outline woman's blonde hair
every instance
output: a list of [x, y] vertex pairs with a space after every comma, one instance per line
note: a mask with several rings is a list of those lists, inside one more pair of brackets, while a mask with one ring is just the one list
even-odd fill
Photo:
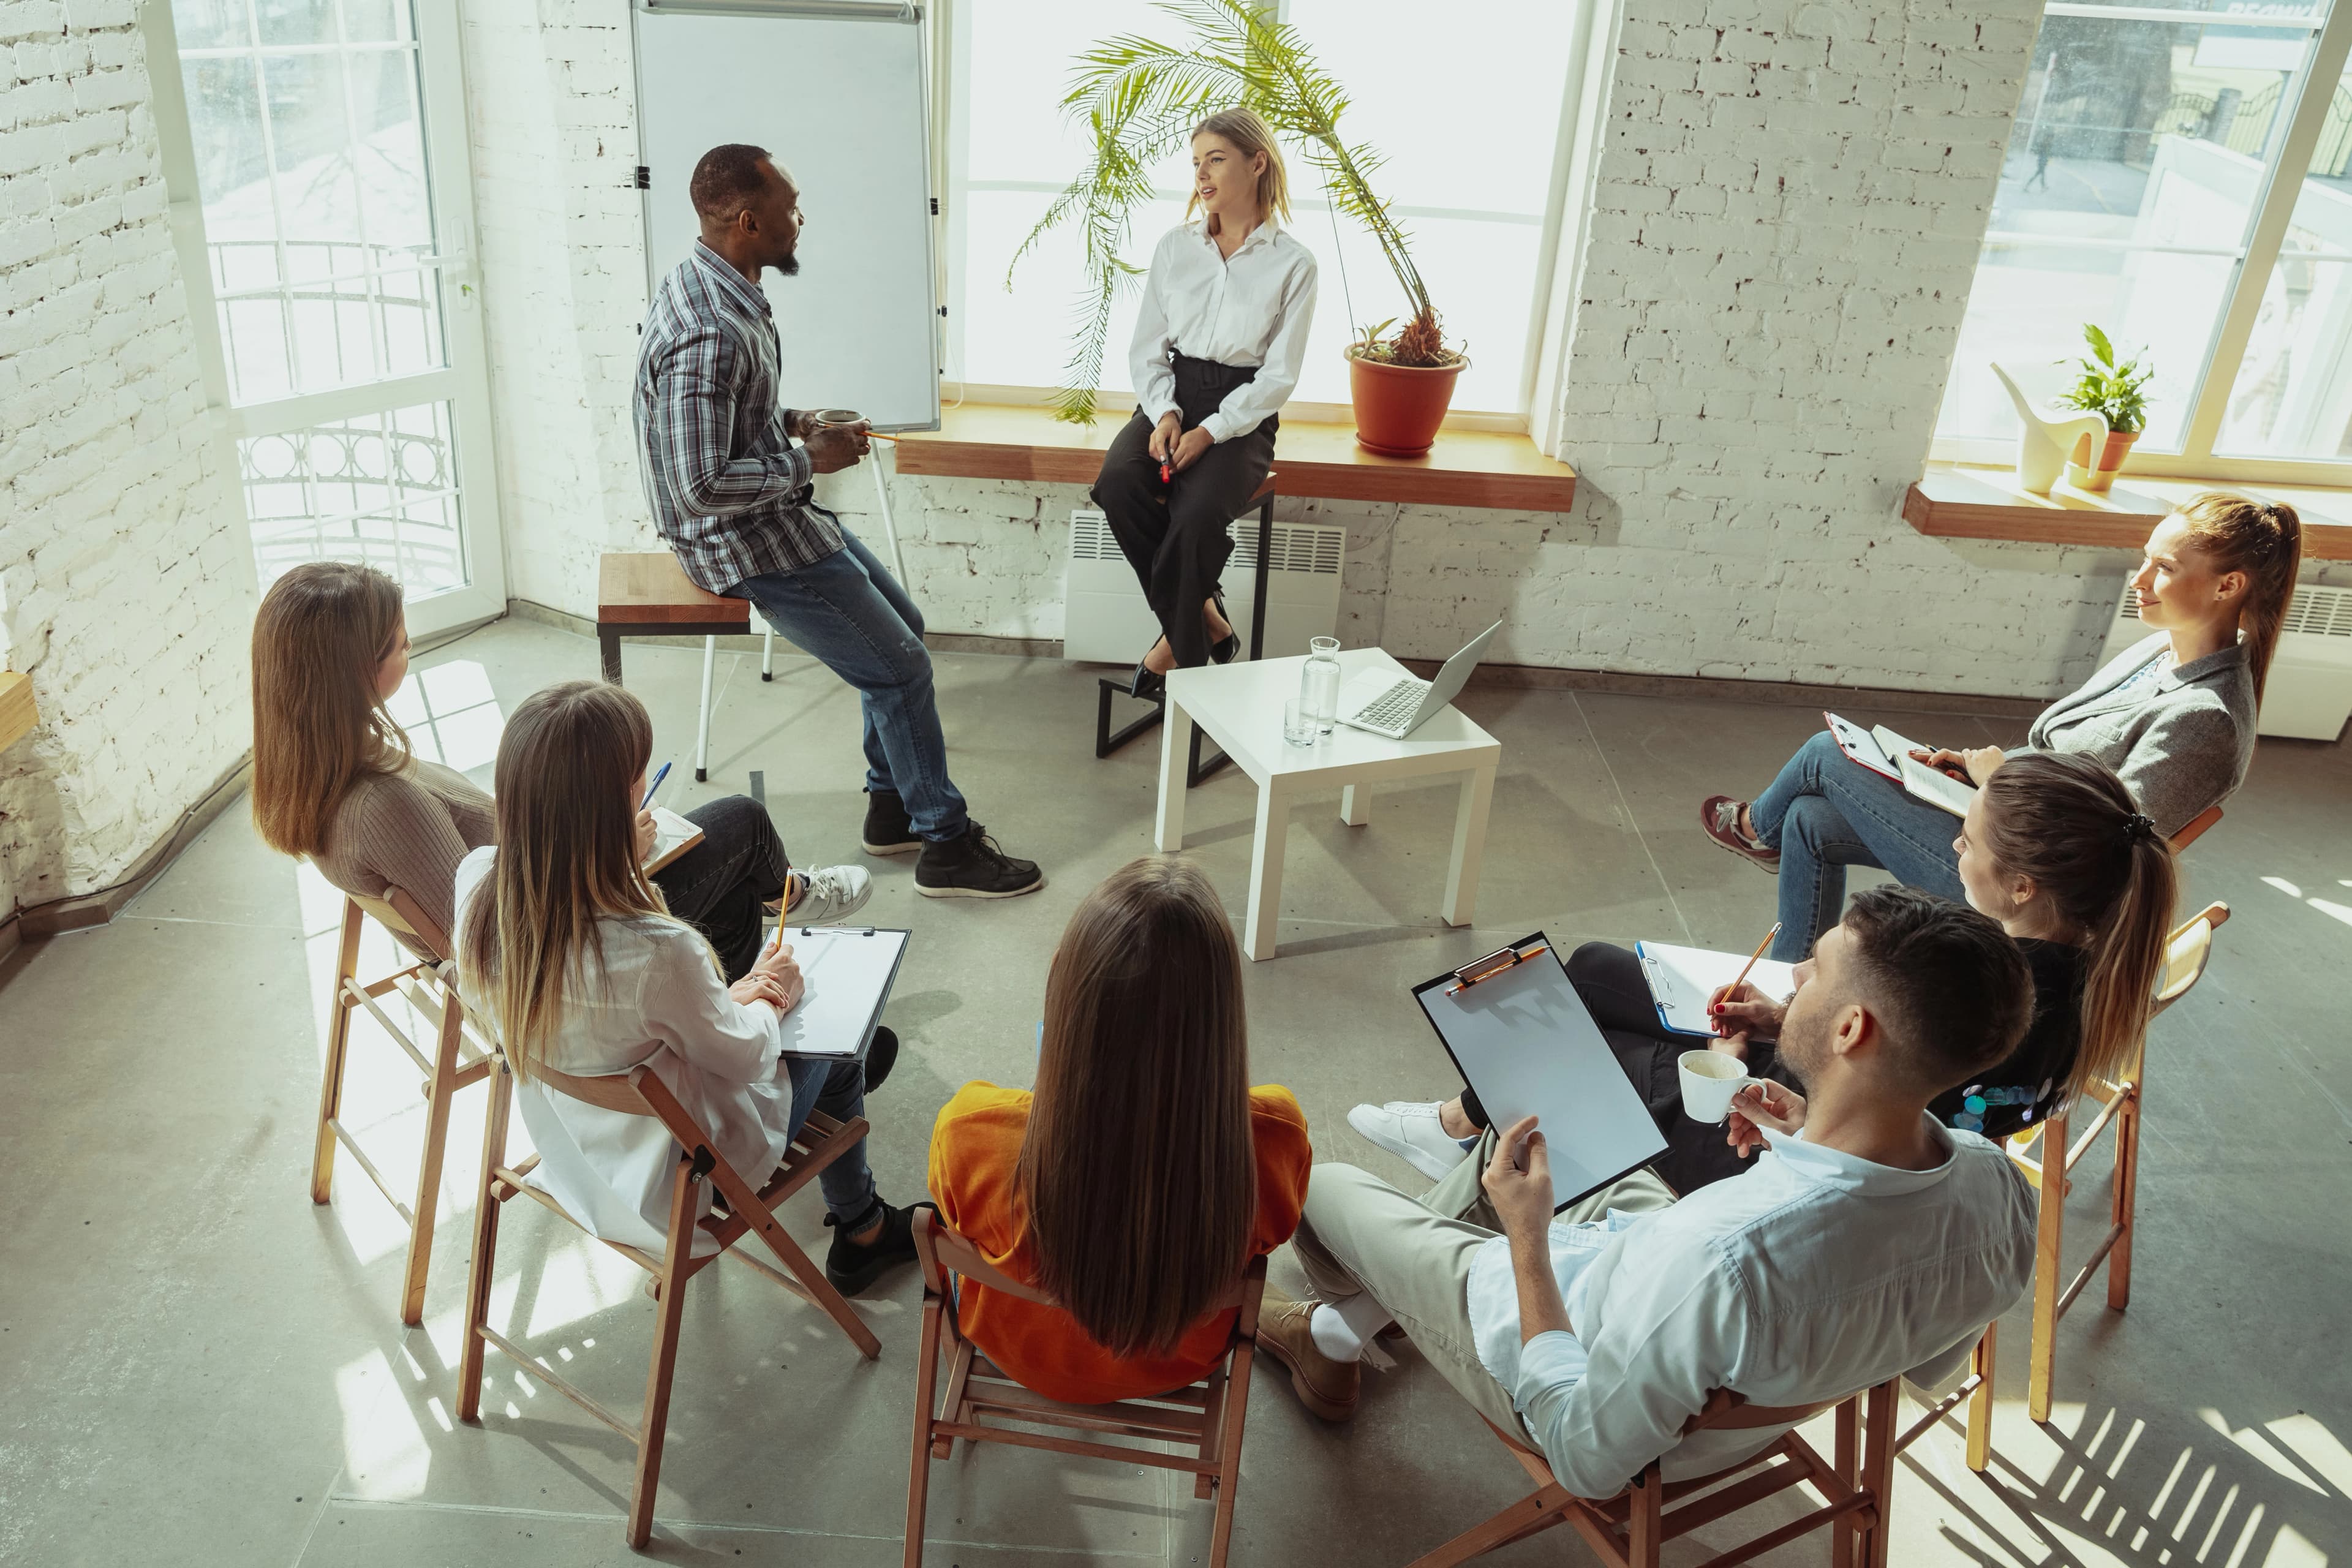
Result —
[[642, 702], [619, 686], [587, 679], [550, 687], [526, 699], [507, 721], [494, 769], [499, 845], [493, 869], [461, 912], [457, 956], [462, 984], [495, 1016], [508, 1059], [520, 1078], [532, 1076], [562, 1021], [565, 988], [602, 984], [601, 917], [667, 916], [663, 897], [642, 871], [636, 849], [635, 789], [651, 754], [651, 728]]
[[288, 855], [320, 855], [337, 808], [352, 783], [364, 773], [397, 772], [412, 756], [407, 737], [386, 710], [376, 686], [377, 670], [404, 636], [403, 591], [395, 580], [365, 565], [321, 561], [297, 565], [278, 578], [261, 602], [251, 635], [251, 684], [254, 738], [251, 801], [256, 827], [266, 843]]
[[2163, 963], [2178, 889], [2173, 852], [2117, 775], [2102, 761], [2084, 753], [2026, 752], [2006, 758], [1984, 784], [1984, 847], [2000, 871], [2032, 879], [2037, 890], [2086, 942], [2077, 1053], [2066, 1079], [2064, 1099], [2071, 1103], [2091, 1079], [2119, 1079], [2137, 1050], [2150, 1016], [2153, 994]]
[[2248, 664], [2260, 702], [2299, 572], [2302, 544], [2299, 516], [2292, 506], [2210, 490], [2199, 495], [2179, 508], [2177, 514], [2188, 524], [2189, 538], [2217, 572], [2245, 572], [2249, 584], [2238, 616]]
[[[1192, 138], [1213, 133], [1234, 145], [1245, 158], [1263, 153], [1267, 160], [1257, 184], [1258, 221], [1265, 224], [1277, 213], [1286, 224], [1292, 220], [1285, 162], [1272, 129], [1254, 109], [1234, 108], [1211, 114], [1194, 127]], [[1189, 223], [1199, 203], [1197, 185], [1188, 200], [1184, 216]]]
[[1015, 1170], [1016, 1202], [1025, 1206], [1039, 1268], [1036, 1280], [1098, 1344], [1118, 1356], [1171, 1350], [1217, 1298], [1234, 1288], [1249, 1255], [1256, 1209], [1256, 1173], [1239, 950], [1219, 898], [1197, 867], [1169, 856], [1134, 860], [1089, 893], [1067, 922], [1049, 976], [1034, 1102]]

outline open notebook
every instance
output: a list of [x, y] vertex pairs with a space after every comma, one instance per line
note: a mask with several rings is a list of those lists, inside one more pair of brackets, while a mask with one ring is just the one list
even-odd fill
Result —
[[661, 870], [703, 840], [703, 833], [692, 821], [667, 808], [656, 805], [650, 808], [656, 824], [656, 835], [654, 847], [644, 862], [643, 868], [647, 877]]
[[[1664, 1026], [1677, 1034], [1712, 1037], [1717, 1034], [1706, 1009], [1716, 990], [1733, 982], [1748, 961], [1747, 954], [1637, 942], [1635, 949]], [[1793, 965], [1775, 960], [1759, 959], [1748, 972], [1748, 983], [1777, 1001], [1785, 1001], [1795, 990]]]
[[1902, 784], [1909, 795], [1958, 816], [1964, 816], [1976, 787], [1920, 762], [1910, 754], [1914, 749], [1927, 750], [1882, 724], [1866, 731], [1837, 715], [1824, 711], [1829, 731], [1843, 753], [1854, 762]]

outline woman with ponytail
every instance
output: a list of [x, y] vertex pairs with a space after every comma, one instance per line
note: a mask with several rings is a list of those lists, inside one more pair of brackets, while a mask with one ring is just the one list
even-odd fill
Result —
[[[2193, 499], [2156, 526], [2131, 584], [2138, 594], [2141, 622], [2155, 630], [2035, 719], [2027, 743], [2039, 751], [2088, 755], [2114, 769], [2160, 835], [2169, 838], [2242, 784], [2254, 749], [2258, 707], [2302, 561], [2300, 522], [2293, 507], [2210, 491]], [[1963, 896], [1947, 812], [1908, 795], [1901, 784], [1848, 761], [1825, 731], [1802, 745], [1753, 804], [1716, 795], [1701, 805], [1702, 829], [1718, 845], [1780, 876], [1781, 930], [1773, 955], [1793, 963], [1843, 914], [1846, 865], [1882, 867], [1907, 884], [1956, 900]], [[1918, 758], [1983, 786], [2005, 761], [2000, 747], [1917, 752]]]
[[[1997, 1068], [1931, 1101], [1930, 1113], [1952, 1126], [1995, 1139], [2039, 1123], [2074, 1098], [2089, 1077], [2115, 1078], [2145, 1029], [2173, 912], [2176, 887], [2172, 851], [2113, 770], [2092, 755], [2051, 752], [2011, 756], [1976, 795], [1952, 845], [1967, 902], [2000, 921], [2026, 954], [2037, 991], [2032, 1025], [2019, 1047]], [[1623, 948], [1588, 942], [1568, 959], [1569, 974], [1622, 1064], [1643, 1095], [1671, 1148], [1654, 1165], [1666, 1183], [1683, 1194], [1746, 1168], [1718, 1126], [1691, 1122], [1681, 1114], [1676, 1061], [1695, 1042], [1659, 1025], [1637, 957]], [[1356, 1107], [1349, 1120], [1359, 1131], [1435, 1177], [1458, 1162], [1488, 1122], [1473, 1095], [1442, 1105], [1402, 1102]], [[1722, 1037], [1712, 1047], [1746, 1058], [1752, 1076], [1790, 1079], [1774, 1048], [1783, 1008], [1750, 984], [1715, 999]]]

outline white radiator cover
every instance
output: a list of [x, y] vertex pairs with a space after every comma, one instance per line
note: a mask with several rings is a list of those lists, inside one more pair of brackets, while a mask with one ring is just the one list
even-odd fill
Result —
[[[2297, 586], [2282, 629], [2257, 726], [2260, 735], [2334, 741], [2352, 716], [2352, 589], [2305, 584]], [[2102, 666], [2151, 632], [2140, 620], [2137, 592], [2126, 584], [2101, 657]]]
[[[1133, 665], [1159, 635], [1158, 625], [1101, 511], [1083, 507], [1072, 511], [1066, 588], [1065, 657], [1071, 661]], [[1272, 526], [1265, 658], [1306, 654], [1311, 637], [1335, 635], [1345, 550], [1345, 529], [1277, 521]], [[1230, 525], [1235, 547], [1222, 574], [1228, 614], [1247, 647], [1253, 612], [1258, 523], [1254, 512]]]

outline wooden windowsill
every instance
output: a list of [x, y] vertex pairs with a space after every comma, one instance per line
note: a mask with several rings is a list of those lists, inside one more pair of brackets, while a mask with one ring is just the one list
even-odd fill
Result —
[[[1573, 501], [1576, 476], [1570, 465], [1543, 456], [1525, 434], [1446, 429], [1429, 453], [1414, 459], [1382, 457], [1357, 446], [1352, 425], [1283, 421], [1274, 463], [1282, 496], [1565, 512]], [[1103, 453], [1127, 416], [1107, 412], [1090, 430], [1056, 421], [1048, 408], [997, 405], [969, 405], [944, 410], [940, 432], [907, 432], [894, 449], [899, 473], [1091, 485], [1098, 472]]]
[[30, 678], [24, 672], [0, 669], [0, 750], [4, 750], [32, 731], [37, 721]]
[[1902, 515], [1917, 531], [1929, 536], [2057, 543], [2138, 550], [2158, 520], [2180, 501], [2204, 489], [2235, 490], [2293, 505], [2303, 521], [2305, 559], [2352, 560], [2352, 488], [2264, 485], [2125, 476], [2105, 495], [2074, 490], [2061, 481], [2047, 496], [2018, 489], [2013, 468], [1932, 463], [1921, 480], [1908, 488]]

